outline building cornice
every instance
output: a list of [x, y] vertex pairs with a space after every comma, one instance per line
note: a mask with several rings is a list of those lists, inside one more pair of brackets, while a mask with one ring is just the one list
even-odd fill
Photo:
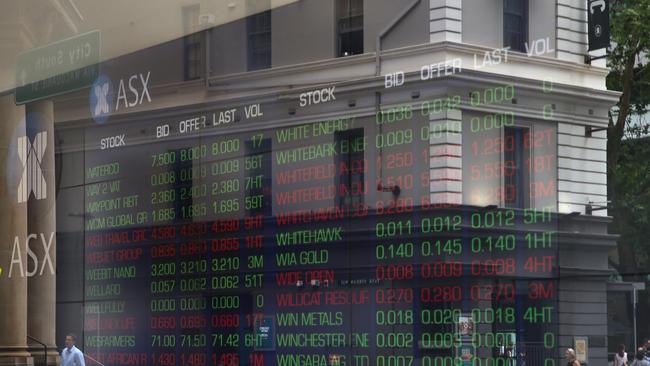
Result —
[[[334, 69], [366, 66], [361, 74], [355, 74], [355, 79], [375, 78], [375, 52], [362, 55], [314, 61], [297, 65], [278, 66], [271, 69], [225, 75], [221, 76], [214, 76], [209, 79], [210, 90], [225, 90], [229, 88], [236, 88], [233, 84], [278, 77], [293, 77], [305, 73], [311, 73], [319, 71], [330, 71]], [[431, 61], [439, 62], [461, 56], [472, 57], [494, 51], [494, 49], [477, 45], [449, 42], [439, 42], [398, 48], [382, 51], [380, 56], [385, 66], [383, 71], [391, 72], [390, 62], [425, 56], [432, 56]], [[566, 61], [554, 58], [541, 56], [529, 57], [523, 53], [512, 51], [508, 53], [509, 60], [508, 65], [524, 65], [531, 70], [546, 69], [554, 69], [575, 74], [605, 79], [608, 73], [609, 69]], [[486, 68], [485, 71], [508, 76], [514, 76], [509, 67], [504, 70], [500, 68]], [[335, 78], [327, 79], [321, 78], [312, 82], [331, 83], [351, 80], [348, 78]], [[587, 87], [578, 82], [564, 84], [580, 87]], [[419, 67], [400, 71], [409, 72], [419, 71]], [[467, 68], [464, 64], [463, 70], [477, 70], [473, 67]], [[299, 87], [301, 83], [293, 84]]]
[[[375, 76], [375, 59], [373, 54], [331, 59], [269, 69], [209, 78], [207, 90], [205, 80], [183, 81], [150, 86], [151, 95], [156, 99], [155, 103], [132, 109], [129, 113], [149, 112], [153, 110], [171, 110], [183, 107], [191, 109], [206, 106], [217, 108], [249, 102], [264, 102], [297, 100], [300, 93], [324, 86], [336, 85], [338, 93], [373, 92], [391, 93], [419, 88], [476, 88], [507, 84], [515, 84], [518, 90], [532, 94], [544, 94], [543, 78], [537, 71], [538, 67], [554, 67], [567, 73], [576, 73], [576, 81], [582, 78], [601, 79], [604, 84], [606, 69], [544, 57], [530, 57], [512, 52], [508, 67], [525, 66], [526, 76], [502, 72], [498, 69], [480, 69], [464, 68], [460, 72], [427, 80], [421, 80], [420, 69], [425, 60], [439, 62], [490, 50], [484, 47], [446, 42], [400, 48], [382, 52], [384, 72], [389, 72], [397, 67], [404, 67], [405, 81], [403, 86], [388, 89], [384, 89], [384, 76]], [[613, 105], [618, 99], [619, 93], [553, 79], [553, 91], [545, 94], [550, 98], [556, 98], [576, 104], [592, 106]], [[86, 89], [76, 93], [55, 98], [60, 115], [57, 121], [88, 120], [87, 109], [88, 93]], [[586, 116], [559, 112], [555, 114], [558, 121], [569, 123], [602, 125], [608, 122], [601, 116]], [[535, 119], [540, 117], [540, 113], [522, 105], [511, 105], [523, 117]], [[117, 113], [114, 118], [122, 118], [125, 114]], [[464, 108], [471, 109], [465, 102]]]

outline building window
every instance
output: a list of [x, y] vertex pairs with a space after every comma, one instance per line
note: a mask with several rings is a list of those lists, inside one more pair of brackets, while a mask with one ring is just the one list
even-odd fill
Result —
[[363, 54], [364, 50], [363, 39], [363, 0], [337, 0], [337, 20], [338, 42], [338, 57]]
[[248, 71], [270, 68], [271, 66], [271, 11], [269, 10], [247, 17], [247, 43]]
[[202, 62], [202, 49], [201, 34], [192, 34], [184, 38], [184, 76], [185, 80], [193, 80], [201, 78]]
[[365, 163], [364, 158], [364, 151], [359, 149], [360, 141], [363, 141], [364, 133], [363, 128], [341, 131], [336, 133], [336, 146], [346, 146], [346, 152], [338, 155], [337, 164], [336, 166], [340, 173], [338, 176], [337, 192], [338, 206], [349, 210], [362, 208], [366, 189], [366, 184], [364, 180]]
[[529, 129], [522, 127], [506, 127], [504, 131], [504, 202], [506, 207], [515, 208], [528, 208], [530, 204], [529, 200], [530, 170], [530, 155], [526, 139], [529, 138]]
[[198, 32], [199, 25], [198, 22], [200, 9], [199, 5], [193, 5], [189, 6], [183, 7], [183, 28], [185, 36], [183, 40], [183, 56], [184, 78], [186, 80], [193, 80], [201, 77], [203, 56], [202, 58], [202, 34]]
[[528, 0], [504, 0], [503, 6], [504, 12], [503, 16], [504, 22], [504, 47], [510, 47], [513, 51], [525, 52], [525, 47], [523, 43], [527, 41], [528, 33]]

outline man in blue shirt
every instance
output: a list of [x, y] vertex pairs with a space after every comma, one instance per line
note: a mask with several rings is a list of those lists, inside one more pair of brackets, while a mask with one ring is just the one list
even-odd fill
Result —
[[80, 349], [75, 347], [76, 337], [74, 334], [67, 334], [65, 341], [66, 348], [62, 352], [62, 359], [61, 366], [85, 366], [84, 356]]

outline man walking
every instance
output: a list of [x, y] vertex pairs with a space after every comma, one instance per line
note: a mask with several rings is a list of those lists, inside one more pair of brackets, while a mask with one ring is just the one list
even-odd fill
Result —
[[84, 356], [80, 349], [75, 347], [76, 337], [74, 334], [67, 334], [65, 341], [66, 348], [62, 352], [62, 361], [61, 366], [85, 366]]

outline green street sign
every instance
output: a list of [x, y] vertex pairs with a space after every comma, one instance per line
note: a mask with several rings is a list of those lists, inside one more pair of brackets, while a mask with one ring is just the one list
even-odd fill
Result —
[[16, 84], [15, 101], [17, 105], [69, 92], [90, 86], [99, 74], [100, 50], [101, 46], [100, 37], [100, 32], [96, 30], [76, 36], [41, 47], [29, 50], [18, 55], [16, 66]]

